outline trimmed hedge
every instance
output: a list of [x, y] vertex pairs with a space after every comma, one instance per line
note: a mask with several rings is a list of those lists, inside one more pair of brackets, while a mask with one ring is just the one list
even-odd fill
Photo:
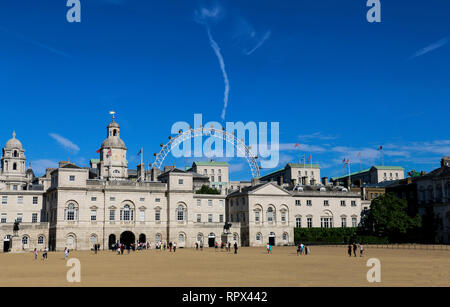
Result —
[[358, 228], [294, 228], [294, 239], [296, 243], [313, 243], [317, 244], [321, 243], [326, 244], [346, 244], [350, 242], [363, 242], [367, 244], [385, 244], [389, 243], [387, 238], [380, 238], [375, 236], [361, 235], [358, 234]]

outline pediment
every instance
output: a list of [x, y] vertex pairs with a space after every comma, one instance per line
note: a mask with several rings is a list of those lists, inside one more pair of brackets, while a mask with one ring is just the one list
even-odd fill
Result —
[[272, 183], [266, 183], [268, 184], [264, 185], [257, 189], [251, 192], [251, 194], [256, 195], [267, 195], [286, 196], [290, 196], [290, 193], [285, 190], [282, 188]]

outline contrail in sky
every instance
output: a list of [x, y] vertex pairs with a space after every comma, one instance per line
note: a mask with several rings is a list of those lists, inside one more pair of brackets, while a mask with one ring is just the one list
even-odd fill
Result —
[[230, 89], [228, 76], [225, 68], [225, 64], [221, 53], [220, 48], [216, 42], [213, 38], [210, 30], [208, 25], [206, 24], [205, 24], [210, 44], [210, 45], [214, 51], [218, 59], [222, 73], [224, 81], [225, 90], [224, 91], [224, 104], [221, 115], [222, 120], [224, 120], [225, 119], [226, 111], [228, 105], [229, 93], [229, 89]]

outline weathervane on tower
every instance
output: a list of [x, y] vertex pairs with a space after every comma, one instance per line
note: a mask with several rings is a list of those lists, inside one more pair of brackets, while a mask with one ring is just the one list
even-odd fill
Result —
[[115, 120], [115, 116], [116, 112], [115, 111], [111, 111], [108, 113], [112, 115], [112, 120], [114, 121]]

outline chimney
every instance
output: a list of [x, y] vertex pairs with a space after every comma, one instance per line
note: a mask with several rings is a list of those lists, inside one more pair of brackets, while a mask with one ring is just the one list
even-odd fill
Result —
[[252, 186], [255, 186], [259, 184], [260, 182], [258, 178], [252, 178], [251, 183]]
[[328, 177], [322, 177], [322, 183], [324, 186], [328, 185]]
[[279, 186], [282, 186], [283, 184], [283, 177], [284, 176], [280, 175], [278, 183]]

